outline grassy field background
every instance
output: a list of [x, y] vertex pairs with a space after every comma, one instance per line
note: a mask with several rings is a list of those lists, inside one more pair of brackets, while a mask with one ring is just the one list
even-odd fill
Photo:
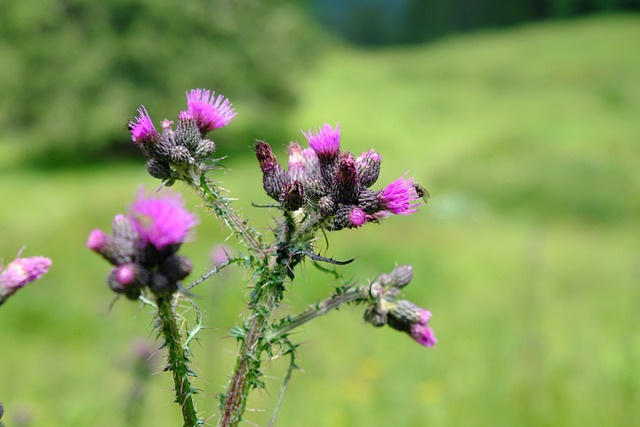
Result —
[[[296, 337], [302, 344], [299, 365], [279, 418], [280, 426], [565, 426], [640, 425], [640, 338], [638, 315], [640, 308], [640, 79], [640, 16], [609, 16], [448, 38], [430, 45], [367, 51], [338, 46], [325, 55], [305, 82], [303, 102], [290, 122], [291, 139], [301, 140], [300, 129], [341, 122], [343, 147], [358, 153], [373, 147], [384, 156], [381, 186], [409, 170], [433, 195], [417, 215], [389, 219], [382, 225], [330, 234], [326, 253], [339, 259], [359, 257], [352, 265], [341, 268], [346, 278], [371, 278], [400, 264], [412, 264], [416, 275], [405, 296], [433, 311], [432, 324], [440, 341], [434, 349], [424, 349], [402, 334], [365, 325], [358, 308], [347, 308], [307, 325]], [[105, 283], [108, 265], [83, 246], [91, 228], [108, 229], [112, 216], [125, 210], [140, 184], [156, 189], [157, 183], [146, 175], [142, 163], [48, 172], [14, 166], [22, 149], [5, 140], [1, 165], [0, 253], [6, 263], [26, 244], [25, 256], [48, 255], [55, 261], [50, 273], [15, 296], [0, 311], [0, 399], [5, 405], [7, 426], [121, 426], [134, 382], [132, 374], [136, 342], [155, 343], [150, 310], [126, 301], [115, 302]], [[208, 324], [196, 353], [197, 386], [203, 390], [197, 405], [204, 415], [216, 413], [215, 394], [224, 390], [234, 357], [235, 342], [227, 336], [229, 327], [239, 321], [248, 281], [240, 270], [211, 279], [196, 290]], [[250, 202], [266, 202], [254, 159], [229, 159], [220, 177], [252, 224], [268, 233], [270, 212], [253, 208]], [[170, 380], [159, 361], [145, 388], [144, 425], [180, 426], [177, 408], [171, 403]], [[228, 234], [190, 195], [188, 203], [202, 218], [194, 239], [182, 251], [193, 258], [196, 273], [208, 270], [210, 249]], [[307, 265], [288, 297], [287, 307], [297, 311], [330, 293], [334, 281]], [[253, 397], [247, 422], [266, 426], [286, 363], [276, 360], [270, 363], [268, 391]], [[287, 141], [270, 141], [283, 157]], [[181, 108], [181, 94], [176, 94], [176, 109]]]

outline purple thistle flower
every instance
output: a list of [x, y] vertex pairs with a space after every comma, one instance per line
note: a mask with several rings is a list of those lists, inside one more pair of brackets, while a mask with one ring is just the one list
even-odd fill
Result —
[[17, 258], [6, 266], [6, 268], [0, 272], [0, 299], [2, 299], [2, 294], [12, 294], [16, 290], [31, 282], [35, 281], [47, 272], [52, 263], [51, 259], [44, 257], [32, 257], [28, 258]]
[[155, 128], [151, 119], [145, 107], [143, 106], [138, 109], [139, 116], [135, 117], [135, 122], [130, 120], [129, 127], [133, 142], [138, 144], [142, 144], [155, 141], [159, 138], [159, 134]]
[[187, 93], [187, 101], [188, 111], [196, 122], [200, 130], [204, 134], [214, 129], [222, 127], [227, 125], [235, 118], [236, 114], [230, 101], [222, 95], [215, 96], [215, 92], [201, 89], [194, 89]]
[[386, 187], [379, 193], [378, 198], [382, 208], [394, 214], [403, 215], [408, 215], [417, 211], [417, 208], [422, 204], [416, 200], [420, 199], [414, 186], [414, 181], [412, 178], [406, 179], [403, 176], [394, 181]]
[[340, 126], [338, 125], [334, 128], [325, 123], [322, 129], [315, 131], [310, 130], [307, 132], [302, 132], [309, 142], [311, 148], [315, 151], [318, 156], [325, 157], [334, 157], [339, 154], [340, 144]]
[[170, 245], [179, 244], [183, 242], [191, 228], [198, 223], [198, 219], [184, 208], [184, 203], [178, 194], [166, 193], [162, 198], [146, 198], [142, 190], [132, 206], [130, 215], [135, 228], [145, 243], [150, 243], [160, 250]]
[[417, 323], [412, 325], [410, 330], [409, 335], [420, 344], [427, 347], [433, 347], [438, 341], [432, 329], [425, 324]]

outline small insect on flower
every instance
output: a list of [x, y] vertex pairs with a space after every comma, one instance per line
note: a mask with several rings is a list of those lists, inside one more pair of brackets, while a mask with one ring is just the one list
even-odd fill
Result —
[[414, 181], [413, 186], [415, 189], [418, 196], [419, 197], [426, 203], [428, 202], [428, 198], [430, 197], [430, 193], [429, 192], [426, 188], [419, 184], [415, 182]]

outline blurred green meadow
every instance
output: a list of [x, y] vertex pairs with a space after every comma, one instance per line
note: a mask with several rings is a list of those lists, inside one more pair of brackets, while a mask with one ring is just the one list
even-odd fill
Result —
[[[387, 328], [375, 329], [362, 321], [362, 308], [347, 307], [309, 324], [293, 337], [302, 343], [299, 363], [276, 425], [285, 426], [640, 426], [640, 93], [640, 15], [611, 15], [573, 21], [528, 25], [508, 30], [449, 37], [428, 45], [361, 50], [337, 44], [325, 52], [305, 78], [299, 106], [288, 119], [289, 139], [303, 141], [299, 130], [340, 122], [343, 147], [358, 153], [373, 147], [384, 157], [379, 187], [408, 171], [432, 193], [428, 204], [413, 216], [388, 218], [382, 225], [328, 234], [328, 246], [320, 239], [323, 254], [339, 259], [358, 257], [354, 263], [339, 269], [345, 277], [364, 281], [403, 263], [414, 265], [414, 278], [405, 296], [433, 311], [432, 325], [440, 342], [432, 349], [422, 348], [407, 336]], [[3, 207], [0, 211], [0, 253], [7, 264], [25, 244], [24, 256], [47, 255], [55, 261], [48, 275], [20, 291], [0, 309], [0, 396], [7, 426], [126, 426], [125, 416], [136, 381], [132, 374], [137, 342], [157, 343], [149, 309], [127, 301], [115, 301], [105, 282], [110, 266], [83, 246], [91, 228], [109, 229], [112, 216], [125, 210], [141, 184], [151, 191], [159, 184], [145, 173], [143, 161], [64, 170], [46, 170], [21, 166], [21, 146], [3, 140], [0, 179]], [[199, 409], [206, 417], [217, 412], [216, 394], [224, 391], [237, 348], [227, 330], [240, 320], [250, 279], [238, 269], [211, 278], [194, 290], [208, 326], [195, 349]], [[229, 158], [217, 176], [236, 198], [241, 213], [268, 236], [271, 211], [252, 207], [250, 202], [267, 203], [257, 162], [250, 156]], [[238, 248], [226, 230], [178, 183], [201, 220], [194, 240], [182, 248], [195, 264], [193, 279], [211, 267], [210, 252], [219, 242]], [[158, 359], [142, 400], [143, 425], [180, 426], [179, 412], [171, 398], [171, 382]], [[308, 263], [300, 269], [283, 308], [298, 311], [333, 291], [334, 280]], [[287, 361], [269, 361], [268, 389], [252, 397], [246, 425], [267, 425]], [[270, 141], [282, 160], [288, 140]], [[251, 141], [224, 141], [218, 145], [241, 145], [250, 154]], [[182, 108], [182, 93], [175, 93], [175, 110]], [[232, 126], [243, 127], [241, 113]], [[194, 312], [184, 305], [187, 320]]]

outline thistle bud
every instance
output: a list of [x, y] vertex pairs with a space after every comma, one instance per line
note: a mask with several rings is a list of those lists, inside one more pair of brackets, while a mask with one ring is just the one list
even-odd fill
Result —
[[205, 139], [199, 140], [199, 142], [194, 151], [195, 156], [201, 158], [208, 157], [214, 153], [216, 149], [216, 145], [213, 141]]
[[408, 265], [401, 265], [403, 266], [398, 266], [391, 272], [391, 276], [395, 286], [401, 288], [409, 284], [412, 279], [413, 275], [413, 271], [412, 266]]
[[332, 230], [339, 230], [345, 228], [356, 228], [362, 225], [366, 222], [366, 213], [359, 208], [355, 206], [340, 206], [337, 210], [335, 214], [333, 226]]
[[175, 133], [175, 139], [176, 145], [185, 147], [192, 151], [196, 149], [201, 139], [201, 134], [196, 122], [188, 111], [181, 111], [179, 114], [179, 119]]
[[167, 277], [160, 273], [152, 273], [149, 283], [149, 286], [152, 292], [156, 295], [171, 295], [177, 291], [177, 283], [172, 281]]
[[357, 203], [360, 191], [360, 187], [357, 177], [355, 160], [351, 154], [352, 153], [343, 153], [340, 157], [337, 174], [337, 194], [339, 202], [345, 204], [353, 204]]
[[187, 257], [178, 255], [171, 255], [163, 260], [160, 266], [160, 270], [169, 280], [174, 282], [182, 280], [188, 276], [192, 272], [193, 266], [192, 262]]
[[286, 185], [288, 182], [288, 177], [286, 173], [278, 163], [276, 158], [269, 144], [263, 141], [256, 141], [254, 146], [256, 153], [256, 157], [259, 162], [263, 175], [263, 187], [265, 191], [269, 196], [278, 201], [280, 200], [280, 196], [285, 190]]
[[364, 318], [365, 322], [369, 323], [376, 327], [384, 326], [387, 322], [387, 315], [385, 312], [381, 311], [379, 307], [372, 306], [367, 309], [364, 313]]
[[294, 181], [286, 185], [285, 191], [281, 194], [280, 202], [283, 208], [287, 211], [294, 211], [302, 207], [304, 199], [304, 192], [303, 185], [298, 181]]
[[374, 214], [382, 210], [382, 208], [378, 196], [379, 192], [370, 190], [362, 190], [359, 195], [358, 205], [369, 215]]
[[146, 284], [149, 278], [149, 272], [143, 266], [133, 263], [128, 263], [117, 266], [113, 268], [109, 277], [108, 282], [111, 289], [118, 293], [126, 293], [129, 288], [141, 288]]
[[430, 312], [407, 300], [400, 300], [389, 304], [389, 325], [400, 330], [406, 330], [410, 325], [418, 323], [426, 324], [431, 316]]
[[382, 157], [373, 149], [363, 153], [355, 159], [359, 180], [363, 188], [368, 188], [376, 182], [379, 177]]
[[319, 211], [323, 217], [329, 217], [334, 215], [336, 211], [336, 203], [331, 196], [322, 196], [318, 201], [317, 206]]
[[305, 194], [307, 198], [313, 201], [317, 201], [323, 196], [327, 194], [327, 192], [324, 186], [320, 180], [315, 178], [309, 178], [305, 184]]
[[91, 230], [91, 232], [87, 240], [86, 245], [88, 248], [99, 254], [113, 265], [117, 265], [123, 263], [130, 262], [134, 252], [130, 249], [132, 245], [125, 245], [125, 248], [121, 247], [116, 244], [115, 239], [98, 229]]
[[408, 334], [415, 340], [422, 345], [429, 347], [433, 347], [437, 341], [432, 329], [427, 325], [432, 315], [429, 311], [418, 306], [406, 300], [402, 300], [395, 302], [388, 302], [385, 304], [388, 310], [387, 324], [391, 327], [397, 330], [402, 331]]
[[168, 163], [158, 160], [154, 158], [149, 158], [146, 164], [146, 168], [150, 175], [155, 178], [162, 179], [169, 179], [172, 177], [173, 173]]
[[175, 146], [171, 148], [169, 159], [174, 163], [178, 165], [189, 165], [195, 163], [195, 159], [192, 157], [190, 152], [188, 148], [184, 146]]

